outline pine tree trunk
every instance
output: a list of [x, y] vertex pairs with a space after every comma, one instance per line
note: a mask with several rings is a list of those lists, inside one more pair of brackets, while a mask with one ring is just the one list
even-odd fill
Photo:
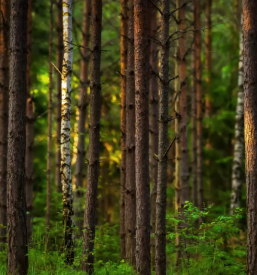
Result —
[[79, 105], [78, 135], [77, 154], [75, 173], [76, 179], [76, 205], [75, 212], [78, 219], [77, 226], [81, 232], [83, 225], [83, 210], [82, 203], [83, 193], [81, 189], [83, 187], [83, 183], [85, 176], [84, 172], [86, 167], [85, 166], [85, 136], [86, 132], [85, 130], [85, 126], [87, 111], [88, 99], [87, 95], [88, 81], [88, 71], [89, 53], [88, 49], [89, 45], [90, 31], [91, 2], [92, 0], [85, 0], [84, 8], [83, 23], [83, 34], [82, 49], [81, 74], [80, 76], [81, 82]]
[[235, 122], [236, 120], [235, 129], [234, 154], [232, 169], [232, 182], [231, 199], [230, 210], [231, 214], [234, 213], [235, 209], [241, 206], [241, 198], [242, 188], [244, 181], [242, 166], [244, 157], [244, 95], [243, 84], [244, 80], [243, 75], [243, 41], [242, 32], [241, 30], [240, 39], [240, 47], [239, 62], [238, 91], [237, 100], [236, 113]]
[[129, 0], [128, 4], [129, 8], [128, 17], [128, 42], [127, 65], [127, 78], [126, 101], [126, 183], [125, 206], [125, 223], [126, 245], [126, 257], [131, 264], [135, 265], [135, 257], [136, 241], [135, 237], [136, 233], [136, 201], [135, 178], [135, 87], [134, 64], [134, 7], [133, 0]]
[[46, 217], [46, 224], [48, 231], [50, 227], [51, 214], [50, 212], [51, 204], [51, 175], [52, 153], [51, 154], [52, 147], [52, 108], [53, 110], [52, 103], [53, 79], [53, 68], [51, 62], [52, 62], [52, 58], [53, 36], [53, 0], [51, 0], [50, 7], [50, 26], [49, 35], [50, 33], [49, 40], [49, 83], [48, 114], [48, 132], [47, 153], [47, 201], [46, 206], [47, 204]]
[[34, 119], [35, 121], [34, 112], [34, 104], [32, 96], [30, 92], [31, 86], [31, 40], [32, 18], [32, 0], [28, 0], [28, 11], [27, 20], [28, 18], [27, 27], [28, 30], [27, 35], [27, 46], [28, 50], [27, 59], [27, 102], [26, 117], [27, 115], [26, 124], [26, 156], [25, 160], [26, 174], [26, 197], [27, 213], [28, 211], [27, 218], [27, 227], [28, 239], [30, 240], [32, 234], [33, 224], [32, 226], [33, 212], [33, 163], [34, 155], [33, 151], [34, 135]]
[[[61, 176], [60, 170], [61, 160], [61, 154], [60, 150], [61, 142], [60, 144], [61, 124], [61, 107], [62, 81], [62, 77], [60, 73], [58, 71], [57, 76], [57, 95], [56, 100], [57, 98], [56, 115], [56, 153], [55, 160], [56, 164], [55, 177], [55, 181], [56, 191], [59, 193], [63, 192], [62, 191]], [[57, 68], [58, 68], [60, 72], [62, 72], [63, 52], [63, 21], [62, 4], [62, 0], [58, 0], [57, 5], [57, 11], [58, 15], [57, 22], [57, 33], [58, 37], [57, 44]]]
[[63, 32], [64, 50], [64, 54], [62, 70], [62, 98], [61, 121], [61, 177], [63, 196], [63, 210], [64, 236], [64, 242], [66, 258], [66, 262], [72, 265], [74, 258], [74, 222], [73, 201], [71, 177], [71, 168], [70, 145], [70, 131], [71, 109], [71, 84], [72, 66], [73, 58], [72, 35], [72, 0], [63, 0]]
[[155, 267], [157, 275], [166, 275], [166, 207], [167, 185], [167, 179], [168, 157], [166, 151], [168, 147], [168, 119], [169, 86], [169, 6], [170, 4], [168, 0], [162, 0], [161, 30], [161, 42], [162, 44], [160, 56], [160, 88], [159, 93], [160, 97], [159, 104], [159, 131], [158, 154], [159, 158], [158, 165], [157, 197], [156, 200], [156, 229], [155, 233], [156, 237], [156, 252]]
[[[159, 101], [158, 88], [158, 81], [156, 75], [154, 74], [158, 72], [158, 49], [157, 45], [155, 41], [151, 40], [150, 49], [150, 67], [152, 72], [150, 75], [149, 85], [150, 105], [150, 154], [149, 158], [150, 166], [150, 179], [152, 184], [151, 201], [151, 223], [152, 233], [155, 234], [156, 214], [156, 206], [157, 184], [157, 179], [158, 163], [154, 156], [154, 155], [158, 155], [158, 131], [159, 133], [158, 124]], [[150, 33], [151, 37], [155, 37], [157, 34], [157, 10], [153, 5], [149, 4], [149, 15]], [[155, 240], [151, 238], [152, 252], [152, 265], [155, 266]], [[158, 1], [154, 1], [155, 4]]]
[[89, 151], [89, 158], [87, 180], [86, 205], [84, 219], [84, 235], [83, 233], [84, 243], [83, 252], [86, 258], [83, 263], [83, 270], [90, 274], [94, 272], [93, 262], [94, 264], [94, 254], [93, 256], [95, 233], [96, 215], [97, 195], [97, 191], [99, 172], [100, 130], [101, 102], [101, 83], [100, 74], [101, 52], [101, 37], [102, 15], [102, 0], [93, 0], [92, 4], [91, 29], [91, 63], [90, 92], [90, 106]]
[[126, 245], [125, 222], [125, 205], [126, 171], [126, 88], [127, 56], [127, 45], [128, 41], [127, 37], [128, 33], [127, 18], [128, 20], [127, 10], [128, 0], [121, 0], [121, 26], [120, 47], [121, 69], [120, 74], [121, 72], [121, 107], [120, 120], [121, 142], [121, 156], [120, 179], [120, 237], [120, 253], [121, 259], [125, 259], [126, 255]]
[[149, 51], [148, 34], [147, 1], [143, 0], [134, 0], [134, 12], [135, 58], [135, 95], [136, 117], [136, 137], [135, 141], [136, 149], [135, 155], [136, 177], [136, 257], [137, 260], [136, 265], [137, 272], [144, 275], [149, 275], [151, 272], [150, 268], [151, 264], [150, 255], [150, 197], [149, 174], [149, 103], [148, 105], [149, 97]]
[[27, 24], [28, 0], [11, 0], [10, 33], [10, 74], [9, 97], [8, 153], [7, 158], [8, 162], [7, 183], [7, 229], [8, 233], [7, 270], [7, 274], [13, 274], [26, 275], [28, 268], [28, 250], [26, 220], [26, 197], [25, 188], [26, 184], [25, 169], [26, 133], [26, 93], [27, 89], [26, 82], [27, 50]]
[[247, 274], [252, 275], [257, 274], [257, 233], [256, 229], [257, 225], [257, 207], [256, 203], [257, 199], [257, 149], [256, 145], [257, 141], [257, 83], [256, 79], [257, 73], [257, 53], [256, 49], [257, 33], [257, 23], [256, 19], [257, 7], [257, 1], [245, 0], [243, 2], [243, 45], [244, 49], [243, 56], [244, 80], [244, 108], [245, 142], [246, 164], [246, 179], [247, 189], [246, 193], [247, 197], [246, 201], [247, 207], [247, 226], [248, 230], [247, 237], [247, 267], [248, 271]]
[[9, 88], [9, 19], [10, 9], [8, 0], [1, 0], [1, 8], [2, 14], [1, 19], [0, 42], [0, 106], [0, 165], [0, 244], [1, 242], [5, 243], [6, 239], [6, 235], [7, 209], [7, 149], [8, 127], [8, 120]]

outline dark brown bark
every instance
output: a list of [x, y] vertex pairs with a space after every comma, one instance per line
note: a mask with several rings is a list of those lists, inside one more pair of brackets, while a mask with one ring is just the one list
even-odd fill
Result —
[[[149, 82], [150, 109], [150, 141], [149, 155], [150, 169], [150, 180], [152, 184], [151, 199], [151, 232], [153, 233], [155, 232], [156, 216], [156, 206], [157, 184], [157, 177], [158, 165], [157, 161], [154, 157], [154, 155], [158, 155], [158, 131], [159, 133], [158, 124], [158, 116], [159, 110], [158, 105], [159, 101], [158, 88], [158, 80], [155, 73], [159, 72], [158, 71], [158, 49], [157, 45], [155, 41], [151, 40], [150, 49], [150, 54], [149, 58], [150, 68], [151, 72]], [[156, 37], [157, 33], [157, 10], [153, 5], [149, 4], [149, 17], [150, 37]], [[152, 265], [155, 266], [155, 240], [151, 238], [152, 252]], [[156, 4], [157, 0], [152, 3]]]
[[129, 0], [128, 5], [129, 9], [128, 16], [128, 43], [127, 66], [127, 78], [126, 101], [126, 182], [125, 205], [125, 223], [126, 245], [126, 257], [131, 264], [135, 265], [136, 235], [136, 207], [135, 164], [135, 87], [134, 64], [134, 0]]
[[26, 201], [28, 214], [27, 215], [27, 225], [28, 239], [30, 239], [32, 234], [33, 204], [33, 160], [34, 156], [33, 152], [34, 134], [34, 104], [32, 96], [30, 92], [31, 86], [31, 78], [30, 74], [31, 66], [31, 40], [32, 18], [32, 0], [28, 0], [28, 11], [27, 20], [28, 20], [27, 24], [28, 28], [27, 37], [27, 46], [28, 50], [27, 59], [27, 105], [26, 118], [27, 116], [26, 123], [26, 156], [25, 160], [26, 174]]
[[168, 119], [169, 86], [169, 6], [170, 4], [168, 0], [162, 0], [161, 30], [161, 42], [162, 44], [160, 56], [160, 79], [161, 77], [159, 93], [160, 97], [159, 104], [159, 131], [158, 154], [158, 176], [157, 187], [156, 210], [156, 228], [155, 232], [156, 238], [156, 250], [155, 267], [157, 275], [166, 275], [166, 207], [167, 185], [167, 179], [168, 157], [167, 151], [168, 145]]
[[26, 275], [28, 269], [26, 215], [26, 198], [25, 187], [26, 183], [25, 164], [26, 138], [26, 100], [27, 88], [26, 83], [27, 49], [27, 20], [28, 0], [11, 0], [10, 35], [10, 74], [9, 97], [9, 117], [8, 140], [8, 154], [7, 159], [8, 163], [7, 186], [7, 213], [8, 247], [7, 256], [8, 260], [7, 265], [7, 274], [14, 275]]
[[6, 238], [6, 226], [7, 218], [6, 214], [7, 210], [7, 148], [8, 126], [8, 120], [9, 88], [9, 19], [10, 9], [8, 0], [1, 0], [1, 8], [2, 14], [1, 18], [0, 41], [0, 130], [1, 128], [0, 137], [0, 242], [5, 242]]
[[125, 205], [126, 171], [126, 86], [127, 78], [126, 80], [127, 64], [127, 43], [128, 27], [127, 23], [128, 15], [127, 9], [128, 7], [128, 0], [121, 0], [121, 27], [120, 46], [121, 70], [120, 68], [121, 78], [121, 107], [120, 120], [121, 142], [121, 156], [120, 179], [120, 185], [121, 183], [120, 190], [120, 254], [122, 259], [125, 259], [126, 255], [126, 244], [125, 221]]
[[100, 77], [101, 49], [101, 36], [102, 14], [102, 0], [93, 0], [92, 3], [91, 28], [91, 66], [90, 89], [91, 90], [90, 99], [89, 144], [89, 158], [87, 180], [86, 205], [84, 219], [84, 232], [83, 236], [84, 240], [83, 252], [86, 257], [83, 263], [83, 270], [89, 274], [93, 273], [94, 269], [93, 265], [94, 261], [94, 257], [93, 253], [94, 247], [95, 229], [96, 217], [97, 191], [99, 171], [100, 129], [101, 103], [101, 81]]
[[[60, 144], [61, 122], [61, 95], [62, 91], [61, 82], [61, 74], [57, 72], [57, 94], [56, 101], [57, 99], [56, 116], [56, 153], [55, 160], [56, 164], [55, 177], [55, 181], [56, 191], [60, 193], [62, 192], [61, 178], [60, 167], [61, 159]], [[62, 0], [57, 1], [57, 11], [58, 15], [57, 24], [57, 32], [58, 36], [57, 45], [57, 68], [58, 68], [60, 72], [62, 72], [63, 50], [63, 21], [62, 4]]]
[[247, 267], [248, 271], [247, 274], [252, 275], [257, 274], [257, 233], [256, 229], [257, 225], [257, 207], [256, 203], [257, 199], [257, 127], [257, 92], [256, 94], [257, 84], [256, 78], [257, 72], [257, 62], [256, 64], [257, 56], [256, 46], [257, 38], [257, 23], [256, 19], [257, 7], [257, 2], [252, 0], [243, 0], [243, 31], [244, 51], [243, 55], [244, 79], [244, 93], [245, 97], [244, 106], [245, 138], [246, 167], [247, 205], [247, 225], [248, 229], [247, 240]]
[[91, 4], [91, 0], [86, 0], [84, 5], [83, 26], [83, 38], [82, 45], [83, 47], [81, 51], [82, 55], [81, 68], [81, 73], [80, 77], [81, 85], [80, 91], [79, 106], [78, 134], [77, 155], [75, 171], [76, 183], [76, 205], [75, 212], [78, 219], [77, 226], [81, 232], [83, 225], [83, 210], [82, 203], [83, 193], [81, 189], [83, 187], [83, 183], [85, 176], [84, 172], [86, 167], [85, 166], [85, 133], [86, 135], [85, 126], [87, 112], [88, 100], [87, 92], [88, 84], [88, 71], [89, 53], [88, 49], [89, 45], [90, 31]]
[[51, 215], [50, 209], [51, 211], [51, 175], [52, 153], [51, 154], [52, 147], [52, 110], [53, 108], [52, 103], [53, 81], [53, 68], [51, 63], [52, 61], [53, 36], [53, 0], [51, 0], [50, 7], [50, 15], [49, 46], [49, 79], [48, 110], [48, 133], [47, 154], [47, 200], [46, 204], [47, 208], [46, 213], [46, 224], [48, 231], [50, 227]]
[[136, 266], [137, 272], [144, 275], [148, 275], [151, 273], [150, 268], [150, 197], [149, 174], [149, 102], [149, 53], [148, 28], [147, 8], [148, 2], [144, 0], [134, 0], [134, 33], [135, 39], [134, 43], [135, 47], [135, 95], [136, 117], [136, 137], [135, 141], [136, 147], [135, 157], [136, 175], [136, 258]]

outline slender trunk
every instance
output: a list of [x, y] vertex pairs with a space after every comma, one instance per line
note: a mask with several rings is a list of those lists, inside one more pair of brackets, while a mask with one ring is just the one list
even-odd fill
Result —
[[134, 5], [133, 0], [129, 0], [128, 5], [129, 5], [128, 20], [128, 42], [127, 65], [127, 78], [126, 101], [126, 183], [125, 206], [125, 223], [126, 245], [126, 258], [135, 266], [135, 257], [136, 241], [135, 237], [136, 233], [136, 211], [135, 176], [135, 88], [134, 65]]
[[60, 73], [59, 72], [62, 72], [63, 52], [63, 21], [62, 4], [62, 0], [58, 0], [57, 5], [57, 11], [58, 15], [57, 24], [57, 32], [58, 36], [57, 45], [57, 68], [60, 70], [57, 74], [57, 95], [56, 100], [57, 98], [56, 115], [56, 153], [55, 160], [56, 164], [55, 175], [55, 181], [56, 191], [59, 193], [63, 192], [62, 191], [61, 176], [60, 170], [61, 160], [61, 154], [60, 150], [61, 142], [60, 144], [61, 122], [61, 107], [62, 81], [62, 77]]
[[121, 156], [120, 179], [120, 236], [120, 255], [123, 260], [126, 256], [126, 244], [125, 221], [125, 205], [126, 171], [126, 88], [127, 56], [127, 45], [128, 39], [127, 41], [128, 29], [127, 22], [128, 17], [127, 12], [127, 0], [121, 0], [121, 28], [120, 47], [121, 69], [120, 74], [121, 72], [121, 109], [120, 120], [121, 142], [121, 152], [122, 156]]
[[1, 19], [0, 42], [0, 101], [0, 130], [1, 128], [0, 137], [0, 242], [6, 242], [6, 226], [7, 218], [6, 214], [7, 208], [7, 149], [8, 127], [8, 123], [9, 85], [9, 17], [10, 9], [8, 0], [1, 0], [1, 8], [2, 14]]
[[250, 0], [243, 0], [243, 48], [244, 88], [244, 108], [245, 142], [246, 164], [246, 181], [247, 189], [246, 193], [247, 197], [246, 201], [247, 207], [247, 225], [248, 229], [247, 238], [247, 267], [248, 271], [247, 274], [252, 275], [257, 275], [257, 233], [256, 229], [257, 223], [257, 207], [256, 203], [257, 199], [257, 149], [256, 145], [257, 141], [257, 83], [256, 79], [257, 73], [257, 62], [256, 64], [257, 56], [256, 46], [257, 36], [257, 23], [256, 19], [257, 7], [257, 2]]
[[97, 194], [98, 178], [99, 174], [100, 128], [101, 104], [101, 82], [100, 75], [101, 53], [101, 38], [102, 16], [102, 0], [93, 0], [92, 5], [91, 38], [91, 66], [90, 89], [91, 90], [90, 97], [90, 106], [89, 151], [89, 158], [87, 180], [86, 205], [84, 219], [84, 235], [83, 233], [84, 243], [83, 252], [86, 257], [83, 263], [83, 270], [90, 274], [94, 273], [94, 265], [93, 267], [94, 259], [94, 246], [95, 232], [96, 216]]
[[27, 116], [26, 123], [26, 156], [25, 160], [26, 174], [26, 202], [28, 214], [27, 215], [27, 227], [28, 239], [30, 240], [32, 234], [33, 224], [32, 226], [33, 212], [33, 170], [33, 160], [34, 156], [33, 152], [34, 134], [34, 119], [35, 121], [34, 112], [34, 105], [33, 98], [30, 92], [31, 86], [31, 75], [30, 77], [31, 71], [31, 40], [32, 18], [32, 0], [28, 0], [28, 13], [27, 18], [28, 20], [27, 25], [28, 29], [27, 36], [27, 46], [28, 50], [27, 59], [27, 105], [26, 118]]
[[[150, 107], [150, 154], [149, 158], [150, 166], [150, 179], [152, 184], [151, 201], [151, 223], [152, 233], [156, 232], [155, 231], [156, 217], [156, 206], [157, 184], [157, 179], [158, 163], [154, 156], [154, 155], [158, 155], [158, 114], [159, 110], [158, 105], [159, 101], [158, 88], [158, 81], [156, 75], [154, 74], [158, 72], [158, 49], [157, 45], [155, 41], [151, 40], [150, 49], [150, 67], [152, 72], [150, 76], [149, 85]], [[151, 37], [155, 37], [157, 33], [157, 10], [153, 5], [149, 4], [149, 15], [150, 33]], [[155, 266], [155, 240], [151, 238], [152, 248], [152, 265]], [[156, 4], [157, 1], [153, 2]]]
[[51, 202], [51, 173], [52, 153], [51, 154], [52, 146], [52, 109], [53, 109], [52, 105], [52, 101], [53, 79], [53, 68], [51, 63], [52, 61], [52, 57], [53, 35], [53, 0], [51, 0], [50, 7], [50, 16], [49, 47], [49, 83], [48, 114], [48, 133], [47, 154], [47, 197], [46, 224], [48, 231], [50, 227], [50, 222], [51, 218], [50, 214]]
[[26, 133], [26, 93], [27, 89], [26, 84], [27, 48], [27, 24], [28, 0], [11, 0], [10, 33], [10, 74], [9, 97], [8, 153], [7, 156], [8, 161], [7, 184], [7, 222], [8, 240], [7, 244], [8, 249], [7, 254], [7, 274], [12, 274], [26, 275], [28, 268], [28, 247], [26, 221], [26, 197], [25, 188], [26, 184], [25, 169]]
[[82, 59], [81, 64], [81, 74], [80, 76], [81, 82], [79, 105], [78, 135], [77, 154], [75, 173], [76, 179], [76, 205], [75, 212], [78, 219], [78, 227], [81, 232], [83, 225], [83, 210], [82, 203], [83, 193], [81, 189], [83, 187], [83, 183], [85, 175], [84, 173], [85, 169], [85, 136], [86, 132], [85, 130], [85, 126], [87, 111], [88, 100], [87, 96], [88, 80], [88, 71], [89, 53], [88, 49], [89, 45], [90, 31], [91, 4], [91, 3], [91, 0], [85, 0], [84, 8], [83, 23]]
[[71, 84], [72, 66], [73, 58], [72, 35], [72, 0], [63, 0], [63, 32], [64, 50], [64, 54], [62, 70], [62, 98], [61, 121], [61, 177], [63, 196], [63, 210], [64, 236], [64, 242], [66, 257], [66, 261], [68, 264], [72, 264], [74, 259], [74, 222], [73, 201], [71, 177], [71, 169], [70, 146], [70, 131], [71, 109]]
[[195, 3], [195, 45], [196, 79], [196, 117], [197, 123], [196, 127], [197, 135], [197, 177], [198, 197], [198, 207], [203, 208], [203, 192], [202, 169], [202, 94], [201, 71], [201, 9], [200, 0], [196, 0]]
[[137, 272], [144, 275], [148, 275], [151, 273], [150, 244], [150, 196], [149, 173], [149, 102], [149, 70], [148, 66], [149, 60], [148, 26], [147, 9], [147, 1], [143, 0], [134, 0], [134, 13], [135, 57], [135, 95], [136, 117], [136, 132], [135, 145], [137, 149], [135, 153], [136, 179], [136, 259], [136, 266]]
[[232, 168], [232, 184], [231, 197], [230, 212], [233, 213], [235, 209], [241, 206], [241, 197], [243, 182], [244, 184], [242, 167], [244, 156], [244, 95], [243, 84], [244, 80], [243, 75], [243, 35], [241, 30], [240, 39], [240, 45], [239, 64], [238, 89], [237, 102], [235, 122], [235, 133], [234, 152], [234, 156]]
[[168, 157], [167, 153], [168, 143], [168, 112], [169, 108], [168, 104], [169, 100], [169, 6], [170, 4], [168, 0], [162, 0], [161, 30], [161, 42], [162, 44], [160, 56], [160, 79], [161, 77], [159, 93], [160, 97], [159, 112], [159, 131], [158, 154], [159, 155], [158, 168], [157, 194], [156, 203], [156, 229], [155, 233], [156, 237], [156, 259], [155, 257], [156, 271], [157, 275], [166, 275], [166, 207], [167, 185], [167, 179]]

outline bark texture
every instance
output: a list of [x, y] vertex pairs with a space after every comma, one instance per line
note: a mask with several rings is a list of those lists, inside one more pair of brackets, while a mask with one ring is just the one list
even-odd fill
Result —
[[71, 84], [72, 66], [73, 58], [72, 35], [72, 0], [63, 0], [63, 32], [64, 50], [64, 54], [62, 70], [62, 97], [61, 120], [61, 177], [63, 197], [63, 212], [64, 234], [64, 244], [66, 257], [66, 261], [68, 264], [72, 264], [74, 259], [74, 222], [73, 199], [71, 177], [71, 168], [70, 145], [70, 131], [71, 109]]
[[125, 259], [126, 255], [126, 245], [125, 222], [125, 205], [126, 171], [126, 84], [127, 78], [126, 80], [127, 64], [127, 42], [128, 28], [127, 24], [128, 14], [127, 10], [128, 6], [128, 0], [121, 0], [121, 12], [120, 16], [121, 20], [121, 27], [120, 46], [120, 50], [121, 66], [120, 70], [121, 76], [121, 107], [120, 120], [121, 142], [121, 156], [120, 179], [120, 185], [121, 183], [120, 190], [120, 253], [121, 259]]
[[[57, 94], [56, 101], [57, 99], [56, 114], [56, 153], [55, 160], [56, 164], [55, 175], [55, 181], [56, 191], [60, 193], [62, 192], [61, 175], [60, 171], [61, 159], [60, 145], [61, 146], [60, 140], [61, 136], [60, 137], [61, 131], [61, 106], [62, 84], [62, 77], [60, 73], [58, 71], [57, 76]], [[58, 0], [57, 5], [57, 32], [58, 36], [57, 45], [57, 66], [60, 72], [62, 72], [63, 52], [63, 19], [62, 4], [62, 0]]]
[[27, 20], [28, 0], [11, 0], [10, 35], [10, 74], [9, 97], [9, 116], [8, 139], [8, 153], [7, 157], [8, 161], [7, 188], [7, 219], [8, 243], [7, 260], [7, 274], [14, 275], [26, 275], [28, 269], [26, 215], [26, 198], [25, 187], [26, 183], [25, 164], [26, 138], [26, 93], [27, 89], [26, 82], [27, 50]]
[[148, 275], [151, 273], [150, 266], [150, 197], [149, 174], [149, 103], [148, 105], [149, 97], [149, 56], [148, 29], [147, 6], [148, 2], [144, 0], [134, 0], [134, 33], [135, 39], [134, 43], [135, 47], [135, 95], [136, 117], [136, 140], [135, 144], [137, 149], [135, 155], [136, 177], [136, 260], [136, 266], [137, 272], [144, 275]]
[[126, 183], [125, 206], [125, 223], [126, 245], [126, 257], [131, 264], [135, 265], [136, 233], [136, 201], [135, 178], [135, 88], [134, 65], [134, 5], [133, 0], [129, 0], [128, 5], [129, 5], [128, 20], [128, 44], [127, 67], [127, 78], [126, 101]]
[[159, 93], [160, 97], [159, 104], [159, 131], [158, 154], [158, 176], [157, 187], [156, 210], [156, 229], [155, 233], [156, 237], [156, 250], [155, 267], [157, 275], [166, 275], [166, 207], [167, 185], [167, 179], [168, 157], [167, 151], [168, 145], [168, 119], [169, 85], [169, 6], [170, 4], [168, 0], [162, 0], [161, 30], [161, 42], [162, 44], [160, 56], [160, 79], [161, 77]]
[[6, 238], [6, 234], [7, 216], [6, 217], [7, 209], [7, 158], [8, 118], [9, 91], [9, 21], [10, 9], [8, 0], [1, 0], [1, 8], [2, 14], [1, 18], [0, 41], [0, 130], [1, 128], [0, 137], [0, 243], [5, 242]]
[[34, 135], [34, 119], [35, 121], [34, 112], [34, 105], [33, 98], [30, 91], [31, 87], [31, 40], [32, 18], [32, 0], [28, 0], [28, 10], [27, 21], [28, 19], [27, 26], [27, 47], [28, 51], [27, 58], [27, 96], [26, 119], [26, 156], [25, 160], [26, 174], [26, 197], [27, 213], [28, 211], [27, 218], [27, 225], [28, 239], [30, 239], [32, 234], [33, 224], [32, 226], [33, 218], [33, 172], [33, 161], [34, 155], [33, 151]]
[[93, 255], [94, 247], [95, 232], [96, 216], [97, 194], [99, 171], [100, 129], [101, 103], [101, 81], [100, 77], [101, 49], [101, 37], [102, 15], [102, 0], [92, 0], [91, 39], [91, 65], [90, 88], [90, 105], [89, 138], [89, 158], [87, 180], [86, 205], [84, 219], [84, 235], [83, 233], [84, 243], [83, 252], [85, 256], [85, 259], [83, 263], [83, 270], [90, 274], [94, 272], [93, 264], [94, 262], [94, 253]]
[[83, 38], [82, 45], [83, 47], [81, 51], [82, 55], [81, 68], [81, 72], [80, 79], [81, 83], [79, 103], [78, 137], [77, 150], [77, 154], [75, 171], [76, 183], [76, 205], [75, 212], [78, 219], [77, 227], [82, 231], [83, 223], [83, 210], [82, 203], [83, 193], [81, 189], [83, 187], [83, 183], [85, 176], [85, 154], [86, 156], [85, 147], [85, 136], [86, 132], [85, 127], [88, 103], [87, 90], [89, 84], [88, 81], [88, 73], [89, 53], [88, 49], [89, 45], [90, 33], [91, 1], [91, 0], [85, 0], [84, 6], [83, 23]]
[[257, 72], [257, 53], [256, 49], [257, 33], [257, 23], [256, 19], [257, 7], [257, 2], [252, 0], [243, 0], [243, 26], [244, 56], [243, 60], [244, 74], [244, 94], [245, 98], [244, 105], [245, 145], [246, 161], [246, 179], [247, 189], [246, 193], [247, 197], [246, 201], [247, 205], [247, 225], [248, 229], [247, 238], [247, 267], [248, 271], [247, 274], [252, 275], [257, 274], [257, 233], [256, 229], [257, 225], [257, 207], [256, 203], [257, 199], [257, 127], [257, 92], [256, 94], [257, 84], [256, 78]]
[[242, 188], [244, 181], [243, 171], [242, 166], [244, 158], [244, 95], [243, 84], [244, 80], [243, 71], [243, 35], [241, 30], [240, 39], [240, 46], [238, 80], [238, 93], [237, 97], [236, 116], [235, 132], [234, 151], [234, 155], [232, 169], [232, 184], [231, 197], [230, 212], [233, 213], [235, 209], [241, 206], [241, 198]]

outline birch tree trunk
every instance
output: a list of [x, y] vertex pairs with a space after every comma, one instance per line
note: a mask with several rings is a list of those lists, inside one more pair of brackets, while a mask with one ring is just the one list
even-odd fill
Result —
[[166, 275], [166, 207], [167, 185], [167, 177], [168, 159], [167, 152], [168, 144], [168, 119], [169, 86], [169, 6], [170, 4], [168, 0], [162, 0], [161, 30], [161, 42], [162, 44], [160, 56], [160, 84], [159, 93], [160, 97], [159, 104], [159, 130], [158, 153], [158, 176], [157, 187], [156, 210], [156, 229], [155, 233], [156, 237], [156, 256], [155, 263], [156, 275]]
[[87, 181], [86, 204], [84, 218], [84, 230], [83, 237], [84, 241], [83, 252], [85, 258], [83, 262], [83, 270], [89, 274], [93, 274], [94, 270], [93, 262], [94, 264], [94, 245], [95, 233], [96, 215], [97, 193], [99, 170], [100, 132], [101, 101], [101, 82], [100, 75], [101, 53], [101, 39], [102, 17], [102, 0], [93, 0], [92, 4], [91, 29], [92, 27], [91, 36], [91, 59], [90, 96], [90, 117], [89, 126], [90, 124], [89, 133], [89, 157]]
[[243, 84], [244, 80], [243, 71], [243, 35], [241, 30], [240, 39], [240, 46], [238, 80], [238, 91], [237, 100], [236, 113], [235, 122], [236, 120], [235, 129], [234, 154], [232, 169], [232, 187], [231, 194], [230, 213], [234, 213], [235, 209], [241, 206], [241, 198], [242, 188], [244, 181], [242, 166], [244, 157], [244, 93]]
[[26, 96], [27, 92], [26, 79], [27, 53], [27, 22], [28, 0], [11, 0], [10, 33], [10, 73], [9, 96], [9, 114], [8, 137], [8, 152], [7, 159], [8, 163], [7, 182], [7, 229], [8, 233], [7, 250], [7, 274], [12, 274], [26, 275], [28, 268], [28, 247], [26, 221], [26, 196], [25, 189], [26, 183], [25, 162], [26, 140]]
[[128, 13], [128, 43], [127, 66], [127, 78], [126, 101], [126, 182], [125, 205], [125, 223], [126, 245], [126, 257], [131, 264], [135, 265], [135, 257], [136, 241], [135, 237], [136, 233], [136, 201], [135, 178], [135, 87], [134, 64], [134, 0], [129, 0], [128, 3], [129, 10]]
[[77, 226], [81, 232], [83, 225], [83, 210], [82, 203], [83, 193], [81, 189], [83, 187], [83, 183], [85, 176], [85, 154], [86, 156], [85, 147], [85, 133], [86, 135], [85, 126], [87, 112], [88, 100], [87, 92], [88, 84], [88, 73], [89, 53], [88, 49], [89, 45], [90, 33], [89, 34], [90, 28], [91, 4], [91, 0], [85, 0], [84, 6], [83, 25], [83, 36], [82, 47], [81, 76], [80, 74], [81, 83], [79, 103], [79, 109], [78, 132], [77, 154], [75, 171], [76, 183], [76, 205], [75, 212], [78, 219]]
[[62, 98], [61, 121], [61, 177], [63, 197], [63, 208], [64, 238], [64, 242], [66, 258], [66, 262], [72, 265], [74, 258], [74, 222], [73, 199], [71, 177], [71, 168], [70, 145], [70, 131], [71, 109], [71, 83], [72, 67], [73, 57], [72, 34], [72, 0], [63, 0], [63, 32], [64, 50], [64, 54], [62, 70]]
[[148, 28], [147, 8], [148, 2], [144, 0], [134, 0], [134, 11], [135, 59], [135, 95], [136, 117], [136, 137], [135, 141], [136, 149], [135, 157], [136, 175], [136, 255], [136, 268], [138, 273], [145, 275], [150, 275], [151, 271], [150, 268], [151, 264], [150, 255], [150, 197], [149, 174], [149, 102], [149, 67], [148, 69], [149, 57]]
[[128, 1], [126, 0], [121, 0], [121, 26], [120, 47], [121, 69], [120, 74], [121, 72], [121, 107], [120, 120], [121, 142], [121, 156], [120, 179], [120, 237], [120, 254], [122, 259], [125, 259], [126, 255], [126, 243], [125, 222], [125, 205], [126, 171], [126, 84], [127, 78], [126, 80], [127, 66], [127, 45], [128, 41], [127, 37], [128, 33], [128, 25], [127, 27], [128, 15], [127, 9]]
[[0, 160], [0, 246], [2, 241], [4, 244], [6, 240], [6, 235], [7, 209], [7, 164], [8, 124], [8, 115], [9, 93], [9, 21], [10, 9], [8, 0], [1, 0], [1, 8], [2, 14], [1, 19], [0, 42], [0, 101]]
[[246, 168], [246, 185], [247, 223], [248, 232], [247, 235], [247, 274], [252, 275], [257, 275], [257, 233], [256, 229], [257, 225], [257, 162], [257, 94], [256, 92], [257, 88], [257, 83], [256, 79], [257, 75], [257, 53], [256, 49], [257, 33], [257, 23], [256, 19], [257, 7], [257, 1], [245, 0], [243, 2], [243, 57], [244, 79], [244, 122], [245, 128], [244, 132], [245, 138]]

